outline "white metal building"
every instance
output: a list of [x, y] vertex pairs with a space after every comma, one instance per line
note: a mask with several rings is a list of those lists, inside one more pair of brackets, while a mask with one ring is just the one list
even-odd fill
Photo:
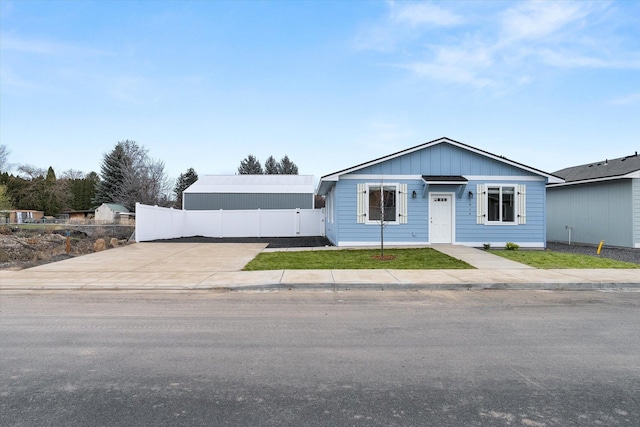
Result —
[[314, 209], [314, 177], [310, 175], [205, 175], [189, 187], [183, 193], [183, 210], [244, 210], [267, 209]]

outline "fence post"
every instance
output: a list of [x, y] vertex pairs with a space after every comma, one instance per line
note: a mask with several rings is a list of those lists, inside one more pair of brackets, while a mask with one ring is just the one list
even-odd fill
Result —
[[262, 220], [261, 209], [259, 208], [257, 209], [258, 225], [258, 238], [261, 238], [262, 224]]
[[224, 220], [223, 222], [224, 210], [222, 209], [220, 209], [220, 236], [218, 237], [223, 238], [224, 236]]

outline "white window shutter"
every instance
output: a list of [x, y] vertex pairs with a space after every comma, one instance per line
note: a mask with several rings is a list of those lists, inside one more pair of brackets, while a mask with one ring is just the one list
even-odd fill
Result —
[[357, 186], [357, 223], [365, 223], [366, 219], [367, 198], [366, 189], [366, 184], [360, 183]]
[[486, 216], [486, 209], [485, 184], [478, 184], [476, 191], [477, 215], [477, 224], [484, 224]]
[[517, 191], [518, 191], [517, 197], [518, 213], [518, 224], [526, 224], [526, 185], [518, 185]]
[[401, 224], [407, 224], [408, 220], [408, 207], [407, 203], [408, 199], [407, 190], [407, 184], [399, 184], [399, 198], [398, 202], [399, 222]]

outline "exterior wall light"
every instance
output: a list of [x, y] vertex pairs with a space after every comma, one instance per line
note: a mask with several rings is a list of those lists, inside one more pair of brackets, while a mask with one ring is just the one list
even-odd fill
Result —
[[415, 190], [412, 192], [412, 197], [414, 200], [417, 196], [417, 194]]
[[468, 195], [469, 199], [473, 199], [473, 194], [470, 190], [468, 193]]

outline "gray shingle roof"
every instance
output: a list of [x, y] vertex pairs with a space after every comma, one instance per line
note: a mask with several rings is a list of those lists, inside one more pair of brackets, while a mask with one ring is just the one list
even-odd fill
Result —
[[609, 159], [572, 167], [565, 168], [552, 173], [555, 175], [564, 178], [566, 182], [579, 181], [603, 178], [607, 178], [626, 175], [640, 170], [640, 156], [636, 153], [628, 156], [614, 159]]

